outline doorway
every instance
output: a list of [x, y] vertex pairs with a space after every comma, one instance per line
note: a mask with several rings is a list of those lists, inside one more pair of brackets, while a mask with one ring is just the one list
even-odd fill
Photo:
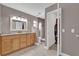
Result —
[[[46, 29], [46, 43], [47, 49], [51, 49], [51, 48], [55, 50], [56, 52], [57, 50], [57, 54], [58, 56], [61, 49], [61, 15], [60, 11], [61, 13], [61, 9], [62, 8], [58, 9], [48, 12], [47, 15], [46, 26], [47, 24]], [[58, 16], [58, 14], [59, 14], [59, 15]]]

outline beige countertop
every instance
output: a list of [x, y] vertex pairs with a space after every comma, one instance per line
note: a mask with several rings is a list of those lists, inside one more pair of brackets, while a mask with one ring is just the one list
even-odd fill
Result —
[[24, 34], [35, 33], [33, 32], [26, 32], [28, 33], [24, 32], [26, 33], [16, 33], [4, 34], [0, 34], [0, 36], [12, 35], [19, 34]]

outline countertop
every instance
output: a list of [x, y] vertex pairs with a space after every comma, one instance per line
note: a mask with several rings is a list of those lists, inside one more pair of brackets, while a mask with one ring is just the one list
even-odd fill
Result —
[[12, 35], [14, 35], [17, 34], [15, 35], [20, 34], [24, 34], [35, 33], [33, 32], [28, 32], [26, 33], [16, 33], [4, 34], [0, 34], [0, 36]]

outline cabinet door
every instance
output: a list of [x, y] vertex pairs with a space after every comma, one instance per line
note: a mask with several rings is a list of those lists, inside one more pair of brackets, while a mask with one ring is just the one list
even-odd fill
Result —
[[22, 48], [26, 47], [26, 35], [24, 34], [22, 35], [20, 35], [20, 48]]
[[28, 34], [27, 33], [26, 38], [27, 42], [26, 40], [27, 43], [26, 43], [28, 47], [29, 45], [30, 47], [30, 34]]
[[14, 35], [13, 37], [14, 37], [12, 41], [12, 46], [13, 44], [12, 48], [13, 46], [13, 50], [18, 50], [20, 47], [20, 39], [18, 35]]
[[2, 53], [3, 55], [11, 52], [12, 50], [12, 39], [11, 38], [7, 36], [3, 36], [2, 39]]
[[35, 42], [36, 37], [35, 33], [31, 33], [30, 36], [31, 45], [33, 45]]

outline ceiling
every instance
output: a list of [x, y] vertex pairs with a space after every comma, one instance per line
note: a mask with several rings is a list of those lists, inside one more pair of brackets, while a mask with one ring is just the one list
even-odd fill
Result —
[[45, 8], [49, 7], [50, 6], [54, 4], [52, 3], [1, 3], [4, 5], [15, 9], [29, 14], [37, 17], [44, 18], [45, 18]]

